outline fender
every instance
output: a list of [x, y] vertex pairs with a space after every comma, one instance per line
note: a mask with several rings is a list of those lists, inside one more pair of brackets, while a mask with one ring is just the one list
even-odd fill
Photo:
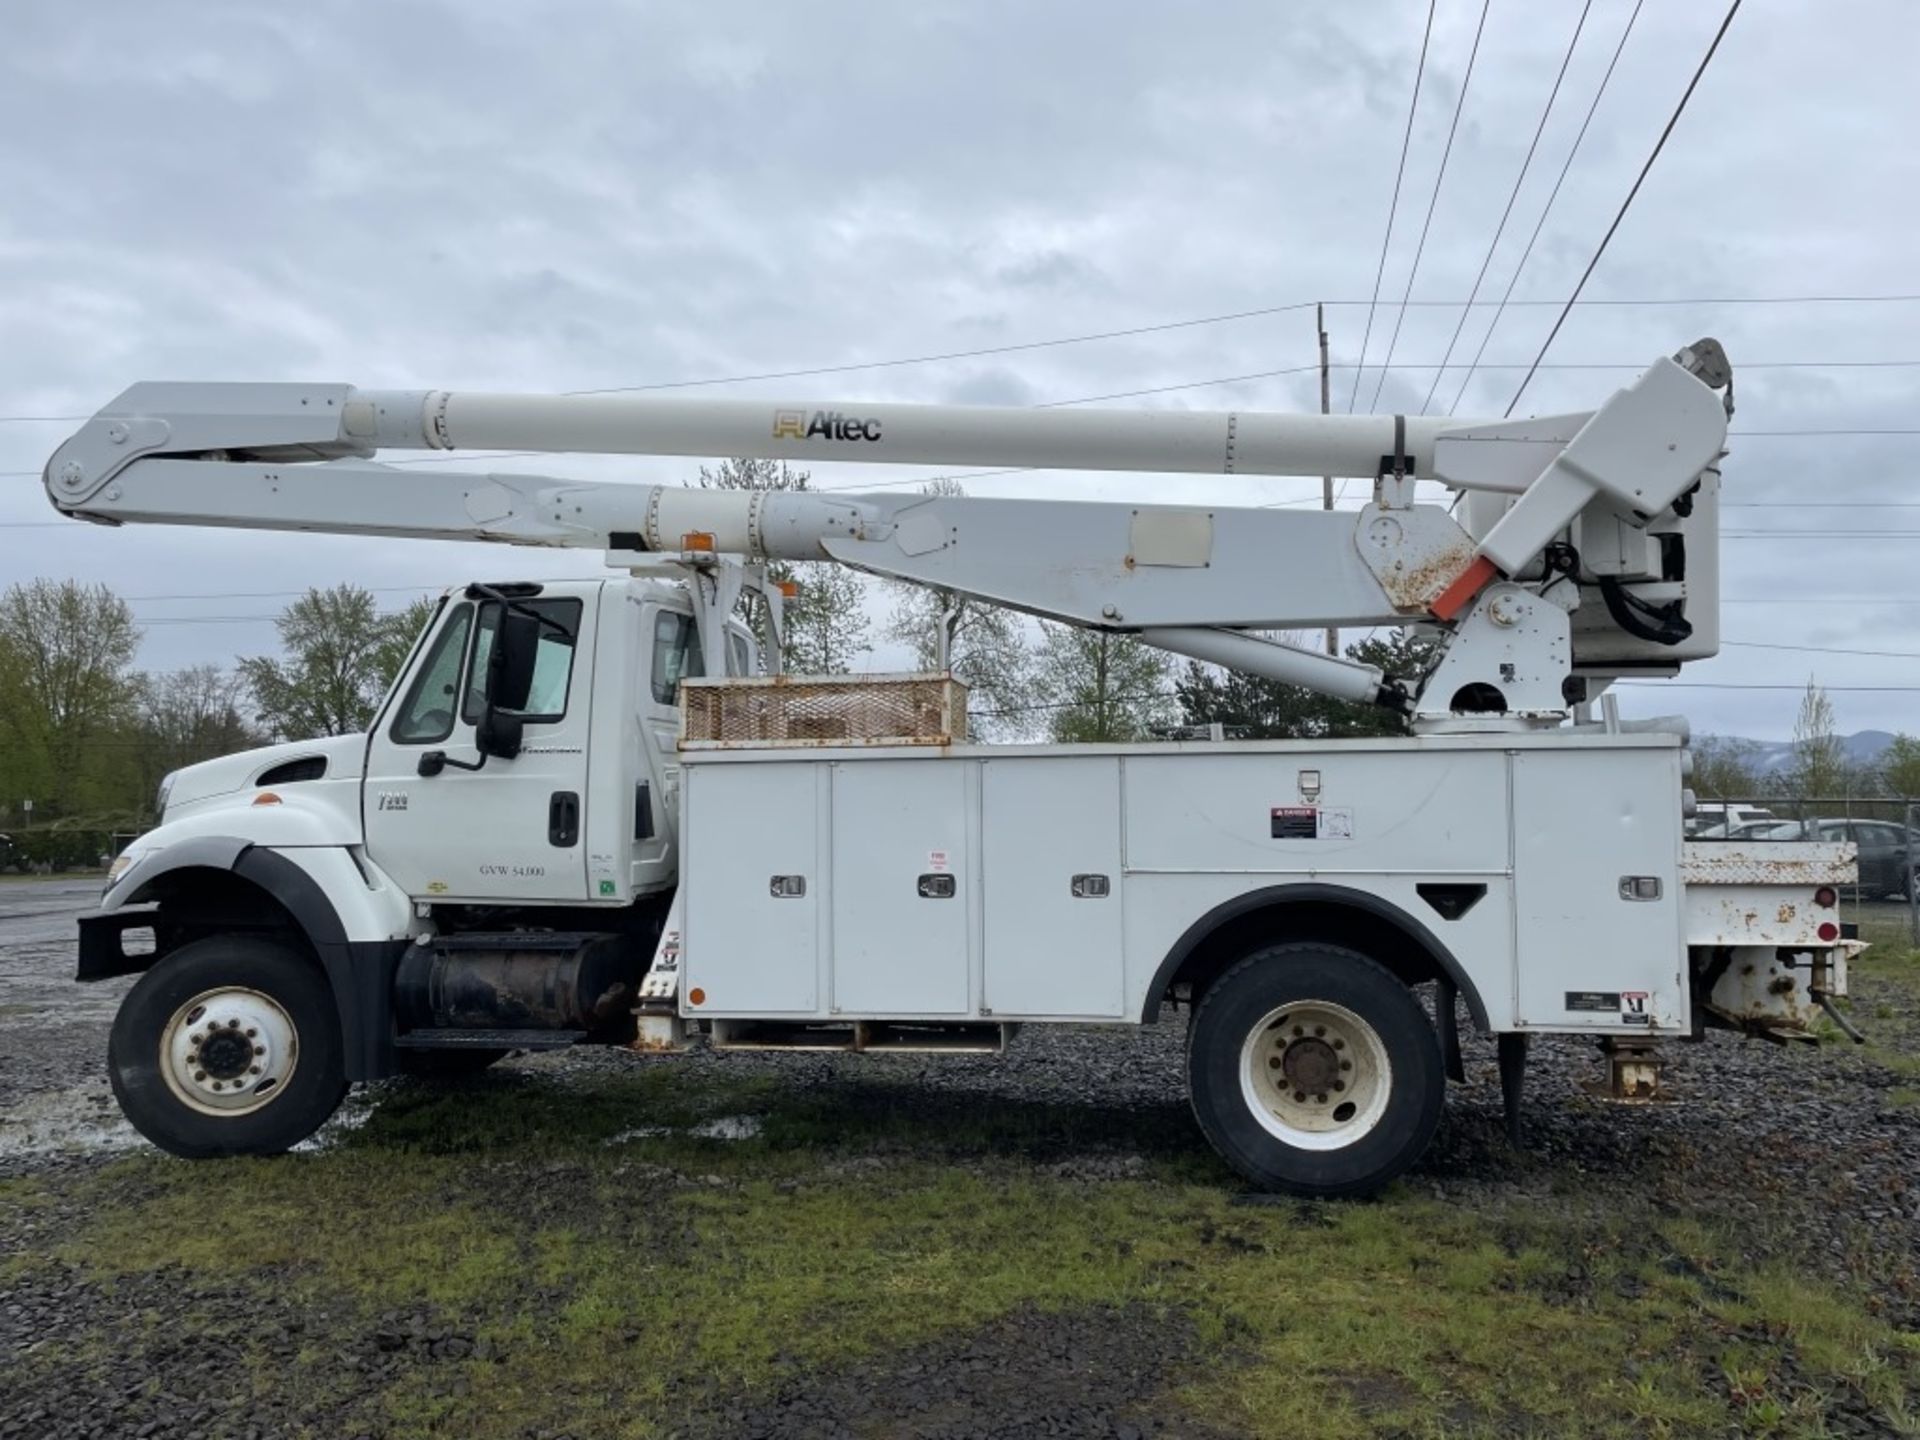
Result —
[[152, 923], [153, 911], [124, 908], [140, 902], [155, 883], [167, 874], [190, 868], [226, 870], [270, 895], [291, 917], [321, 963], [334, 996], [341, 1028], [347, 1079], [366, 1080], [394, 1073], [391, 984], [407, 940], [350, 941], [336, 908], [312, 876], [284, 856], [231, 836], [201, 836], [159, 849], [136, 864], [108, 891], [123, 890], [125, 899], [81, 917], [78, 980], [86, 981], [136, 973], [151, 965], [153, 956], [126, 956], [121, 940], [124, 930]]
[[1491, 1028], [1483, 999], [1457, 958], [1422, 923], [1388, 901], [1367, 892], [1321, 883], [1299, 883], [1270, 886], [1242, 893], [1210, 909], [1183, 932], [1157, 968], [1147, 990], [1140, 1018], [1142, 1023], [1154, 1023], [1164, 995], [1186, 960], [1223, 926], [1254, 912], [1309, 904], [1334, 905], [1368, 914], [1397, 930], [1432, 962], [1442, 978], [1465, 997], [1475, 1028], [1485, 1033]]

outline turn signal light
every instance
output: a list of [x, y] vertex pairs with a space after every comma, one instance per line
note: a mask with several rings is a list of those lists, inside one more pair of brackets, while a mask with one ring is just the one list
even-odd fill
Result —
[[716, 549], [715, 536], [710, 532], [696, 532], [685, 533], [682, 538], [682, 552], [713, 553]]
[[1817, 907], [1830, 908], [1837, 904], [1838, 898], [1837, 892], [1832, 886], [1822, 886], [1815, 891], [1814, 902]]
[[277, 793], [270, 791], [262, 791], [254, 797], [251, 803], [255, 806], [277, 805], [282, 803], [282, 798]]
[[789, 579], [777, 581], [777, 587], [783, 599], [791, 601], [797, 598], [799, 593], [799, 586], [797, 582]]

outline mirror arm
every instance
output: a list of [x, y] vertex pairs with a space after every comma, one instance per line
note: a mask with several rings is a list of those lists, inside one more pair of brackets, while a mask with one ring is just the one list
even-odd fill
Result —
[[449, 768], [470, 772], [478, 772], [486, 766], [487, 754], [482, 751], [477, 762], [464, 762], [450, 758], [445, 751], [436, 750], [422, 753], [416, 771], [421, 777], [430, 778]]
[[565, 626], [537, 609], [484, 584], [474, 583], [467, 586], [467, 592], [470, 597], [487, 599], [500, 604], [506, 609], [536, 622], [544, 629], [550, 630], [570, 645], [575, 637]]

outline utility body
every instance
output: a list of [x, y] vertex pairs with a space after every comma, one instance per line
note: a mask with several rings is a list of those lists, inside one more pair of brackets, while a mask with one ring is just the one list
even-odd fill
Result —
[[[1601, 1042], [1612, 1094], [1646, 1099], [1658, 1083], [1658, 1042], [1721, 1027], [1798, 1037], [1846, 986], [1838, 891], [1854, 879], [1850, 846], [1689, 842], [1685, 723], [1619, 721], [1606, 687], [1621, 675], [1666, 675], [1717, 650], [1717, 513], [1732, 373], [1706, 340], [1654, 365], [1595, 412], [1516, 422], [807, 405], [361, 391], [345, 386], [140, 384], [101, 411], [48, 462], [49, 496], [76, 518], [464, 539], [605, 550], [610, 578], [449, 589], [367, 734], [275, 746], [181, 770], [162, 788], [160, 823], [116, 860], [100, 909], [81, 921], [80, 979], [144, 971], [114, 1026], [113, 1083], [134, 1124], [163, 1147], [193, 1155], [281, 1150], [313, 1131], [353, 1080], [482, 1066], [513, 1050], [569, 1046], [998, 1050], [1021, 1023], [1155, 1023], [1170, 1006], [1190, 1007], [1189, 1080], [1198, 1121], [1226, 1159], [1256, 1184], [1324, 1195], [1372, 1190], [1419, 1157], [1459, 1064], [1459, 1014], [1500, 1037], [1503, 1083], [1516, 1118], [1527, 1035], [1570, 1032]], [[969, 744], [963, 690], [946, 675], [858, 678], [779, 675], [782, 600], [768, 560], [828, 560], [1394, 710], [1408, 733], [1370, 740], [1047, 746]], [[1347, 476], [1372, 479], [1374, 500], [1358, 513], [690, 489], [380, 465], [377, 450], [463, 447]], [[1399, 675], [1288, 645], [1270, 632], [1327, 625], [1417, 625], [1437, 643], [1422, 674]], [[1457, 511], [1415, 498], [1421, 478], [1458, 491]]]

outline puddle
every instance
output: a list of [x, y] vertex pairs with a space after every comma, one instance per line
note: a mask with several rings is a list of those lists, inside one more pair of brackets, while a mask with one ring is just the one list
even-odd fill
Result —
[[616, 1146], [637, 1139], [666, 1137], [681, 1133], [696, 1138], [736, 1141], [755, 1138], [762, 1132], [763, 1117], [752, 1115], [720, 1116], [691, 1127], [683, 1132], [667, 1126], [652, 1125], [633, 1127], [619, 1132], [602, 1142], [607, 1146]]
[[147, 1143], [122, 1116], [106, 1082], [31, 1095], [11, 1104], [0, 1118], [0, 1159], [64, 1154], [107, 1153], [132, 1150]]
[[[147, 1141], [124, 1119], [105, 1081], [28, 1096], [10, 1105], [0, 1116], [0, 1159], [27, 1158], [65, 1154], [93, 1154], [126, 1152], [149, 1147]], [[293, 1148], [293, 1153], [311, 1154], [328, 1151], [341, 1136], [366, 1124], [377, 1107], [373, 1100], [351, 1096], [315, 1134]]]
[[725, 1140], [743, 1140], [758, 1137], [763, 1127], [762, 1117], [752, 1115], [720, 1116], [696, 1126], [689, 1131], [692, 1136]]

